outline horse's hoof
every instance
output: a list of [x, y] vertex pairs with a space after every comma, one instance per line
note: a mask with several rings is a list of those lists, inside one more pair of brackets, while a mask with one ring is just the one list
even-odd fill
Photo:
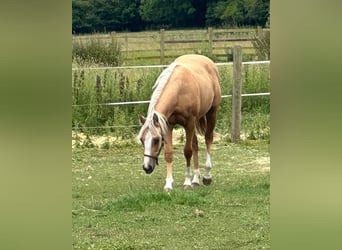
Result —
[[164, 188], [164, 191], [168, 193], [173, 190], [171, 189], [173, 188]]
[[193, 188], [199, 187], [201, 185], [199, 183], [193, 182], [191, 186]]
[[190, 185], [185, 185], [183, 186], [185, 190], [188, 190], [192, 188], [192, 186]]
[[206, 186], [211, 184], [212, 180], [211, 178], [206, 179], [208, 178], [203, 178], [203, 184], [206, 185]]

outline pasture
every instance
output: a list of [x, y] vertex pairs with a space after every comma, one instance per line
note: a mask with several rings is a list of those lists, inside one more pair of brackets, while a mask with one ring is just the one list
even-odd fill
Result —
[[[152, 175], [146, 175], [141, 166], [143, 150], [141, 145], [133, 140], [122, 141], [113, 144], [109, 149], [91, 148], [72, 148], [72, 227], [73, 249], [270, 249], [270, 216], [269, 212], [270, 196], [270, 177], [269, 143], [263, 140], [253, 141], [246, 140], [238, 144], [232, 144], [224, 140], [214, 140], [212, 154], [213, 168], [211, 172], [213, 176], [213, 183], [209, 186], [202, 186], [189, 190], [184, 190], [182, 186], [184, 181], [185, 165], [183, 153], [183, 143], [180, 136], [174, 146], [174, 190], [169, 193], [163, 191], [165, 176], [165, 161], [161, 156], [160, 163]], [[202, 172], [205, 159], [205, 146], [200, 138], [199, 149], [200, 168]]]
[[[216, 129], [217, 135], [212, 148], [213, 182], [210, 186], [202, 186], [189, 190], [184, 190], [185, 161], [183, 155], [184, 131], [177, 127], [174, 145], [173, 189], [169, 194], [163, 191], [165, 180], [165, 162], [162, 151], [159, 163], [152, 175], [146, 175], [142, 168], [143, 148], [135, 139], [139, 128], [137, 114], [146, 114], [147, 104], [116, 106], [103, 105], [104, 103], [149, 100], [151, 93], [151, 88], [162, 69], [158, 68], [130, 69], [84, 69], [83, 66], [97, 67], [102, 65], [79, 64], [74, 59], [72, 81], [72, 101], [73, 105], [72, 118], [73, 139], [72, 156], [72, 229], [73, 249], [270, 249], [270, 216], [269, 212], [270, 196], [270, 163], [269, 152], [270, 130], [270, 96], [248, 97], [242, 99], [241, 143], [235, 144], [230, 143], [231, 115], [231, 98], [223, 98], [219, 109]], [[120, 34], [115, 34], [114, 38], [124, 45], [124, 58], [123, 65], [139, 65], [158, 64], [160, 53], [156, 44], [143, 39], [144, 43], [139, 40], [141, 34], [127, 34], [120, 40]], [[270, 88], [270, 80], [269, 65], [244, 65], [242, 73], [242, 93], [268, 92]], [[221, 45], [225, 53], [223, 61], [227, 59], [226, 52], [232, 44], [217, 45], [214, 40], [221, 38], [213, 35], [212, 47], [208, 47], [210, 40], [206, 32], [200, 42], [189, 44], [190, 53], [205, 54], [213, 52]], [[179, 51], [186, 43], [177, 44], [173, 39], [177, 40], [187, 33], [192, 36], [188, 40], [195, 39], [195, 35], [188, 31], [175, 34], [175, 38], [165, 37], [165, 64], [174, 59], [175, 55], [169, 56], [168, 52]], [[232, 94], [232, 66], [219, 66], [222, 95]], [[205, 150], [203, 138], [199, 138], [199, 149], [200, 171], [204, 172]], [[152, 58], [147, 58], [142, 54], [149, 49], [143, 46], [152, 43], [156, 54], [148, 53]], [[247, 46], [244, 41], [235, 41], [243, 46]], [[148, 36], [153, 39], [158, 38], [157, 34]]]

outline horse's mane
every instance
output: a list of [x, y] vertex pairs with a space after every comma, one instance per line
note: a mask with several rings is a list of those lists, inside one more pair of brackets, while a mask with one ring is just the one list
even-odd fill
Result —
[[177, 65], [175, 62], [173, 62], [165, 69], [162, 72], [156, 81], [152, 89], [155, 89], [153, 93], [152, 94], [148, 110], [148, 116], [152, 114], [153, 114], [154, 108], [154, 107], [160, 96], [172, 73], [174, 69]]
[[163, 135], [167, 130], [167, 120], [165, 116], [155, 110], [154, 108], [161, 94], [171, 75], [174, 69], [178, 64], [174, 62], [173, 62], [165, 69], [162, 72], [156, 81], [152, 89], [154, 89], [153, 93], [152, 94], [149, 106], [146, 120], [143, 126], [140, 131], [138, 137], [142, 137], [141, 136], [143, 132], [148, 126], [150, 130], [156, 130], [156, 128], [153, 121], [153, 117], [155, 114], [158, 118], [159, 124]]

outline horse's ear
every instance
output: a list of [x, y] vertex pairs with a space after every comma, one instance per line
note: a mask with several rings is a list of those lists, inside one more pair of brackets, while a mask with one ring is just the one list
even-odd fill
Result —
[[140, 125], [144, 125], [144, 124], [146, 120], [147, 119], [143, 116], [139, 114], [139, 119]]
[[158, 117], [154, 112], [153, 118], [153, 122], [156, 127], [159, 127], [159, 121]]

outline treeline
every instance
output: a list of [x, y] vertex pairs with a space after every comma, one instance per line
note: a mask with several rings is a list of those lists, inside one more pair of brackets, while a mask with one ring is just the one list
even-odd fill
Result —
[[215, 27], [257, 26], [266, 26], [269, 22], [269, 0], [72, 0], [72, 30], [74, 34], [98, 32], [123, 31], [139, 31], [148, 29], [171, 28], [202, 28], [210, 26]]

